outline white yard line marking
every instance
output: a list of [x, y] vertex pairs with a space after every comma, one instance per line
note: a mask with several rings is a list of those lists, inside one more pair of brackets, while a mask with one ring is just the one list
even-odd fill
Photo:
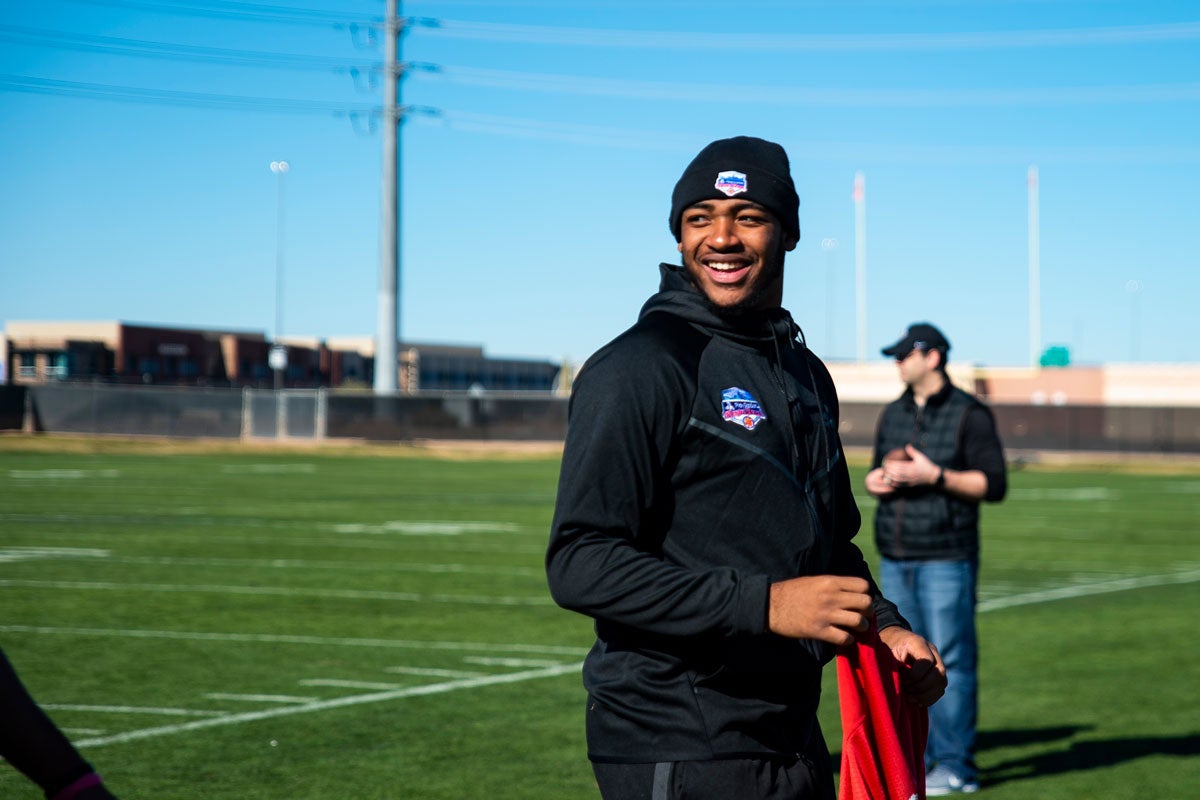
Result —
[[474, 671], [455, 670], [431, 668], [395, 666], [384, 668], [383, 672], [398, 674], [428, 677], [457, 678], [466, 678], [479, 676], [481, 673]]
[[580, 670], [582, 664], [576, 663], [549, 668], [497, 675], [486, 676], [333, 699], [304, 704], [230, 715], [216, 718], [132, 731], [113, 735], [80, 740], [72, 743], [77, 747], [92, 747], [127, 742], [213, 727], [251, 722], [356, 705], [385, 702], [410, 697], [434, 695], [460, 690], [515, 683], [559, 676]]
[[336, 679], [305, 679], [298, 682], [303, 686], [310, 686], [355, 689], [363, 689], [381, 691], [402, 688], [405, 684]]
[[458, 536], [469, 533], [488, 533], [492, 532], [511, 533], [519, 532], [521, 527], [513, 523], [477, 521], [440, 521], [394, 520], [375, 524], [353, 523], [336, 524], [331, 527], [336, 533], [351, 534], [382, 534], [395, 533], [412, 536]]
[[1025, 500], [1052, 500], [1074, 502], [1092, 502], [1118, 499], [1121, 494], [1105, 487], [1078, 487], [1076, 488], [1020, 488], [1012, 490], [1010, 497], [1014, 499]]
[[61, 728], [62, 732], [69, 736], [97, 736], [103, 734], [105, 731], [101, 729], [85, 728]]
[[226, 715], [225, 711], [151, 707], [68, 704], [39, 704], [44, 709], [62, 711], [78, 711], [102, 713], [139, 714], [174, 716], [191, 716], [216, 717]]
[[988, 559], [988, 570], [994, 574], [998, 571], [1024, 573], [1052, 570], [1084, 574], [1088, 573], [1134, 575], [1144, 574], [1144, 570], [1136, 565], [1120, 565], [1097, 561], [1076, 560], [1070, 561], [1045, 561], [1033, 559], [1009, 558], [994, 555]]
[[552, 645], [414, 640], [330, 637], [278, 634], [256, 634], [92, 628], [36, 626], [9, 624], [0, 624], [0, 632], [129, 638], [274, 644], [292, 644], [310, 646], [360, 647], [414, 649], [437, 651], [497, 652], [554, 655], [571, 658], [586, 655], [590, 648]]
[[[214, 539], [214, 534], [202, 535], [172, 533], [171, 542], [192, 542], [210, 545], [215, 541], [223, 541], [237, 545], [264, 544], [278, 548], [331, 547], [394, 552], [413, 545], [380, 538], [355, 539], [349, 536], [328, 537], [294, 536], [294, 532], [305, 527], [294, 522], [284, 521], [276, 522], [231, 518], [205, 517], [199, 515], [163, 514], [152, 517], [143, 516], [44, 514], [7, 514], [0, 514], [0, 522], [17, 522], [38, 524], [55, 523], [77, 523], [81, 525], [111, 525], [128, 524], [145, 525], [152, 522], [175, 528], [212, 528], [222, 532], [233, 531], [222, 539]], [[504, 542], [453, 542], [453, 552], [522, 554], [545, 556], [545, 542], [534, 545], [514, 545], [511, 540]], [[282, 529], [291, 532], [285, 541], [267, 536], [245, 536], [246, 529]], [[122, 541], [161, 542], [161, 534], [148, 533], [122, 535]], [[79, 534], [48, 531], [43, 536], [75, 540]], [[545, 533], [538, 531], [539, 540]], [[423, 544], [437, 540], [422, 540]]]
[[209, 699], [252, 702], [258, 703], [262, 702], [285, 703], [285, 704], [314, 702], [319, 698], [285, 695], [263, 694], [208, 693], [203, 696]]
[[113, 469], [100, 469], [96, 470], [74, 469], [49, 469], [33, 470], [15, 469], [9, 471], [9, 477], [18, 480], [74, 480], [92, 477], [115, 478], [120, 476], [119, 470]]
[[54, 559], [65, 560], [82, 558], [86, 559], [107, 558], [110, 554], [110, 550], [90, 548], [24, 546], [11, 546], [0, 549], [0, 563], [42, 559]]
[[562, 662], [538, 659], [482, 657], [467, 656], [463, 658], [464, 663], [486, 666], [521, 667], [547, 667], [556, 666]]
[[311, 463], [284, 463], [280, 464], [262, 463], [260, 464], [228, 464], [222, 466], [222, 473], [227, 474], [310, 474], [316, 472], [316, 465]]
[[[583, 666], [580, 662], [499, 675], [478, 676], [421, 686], [403, 688], [238, 714], [229, 714], [188, 722], [75, 741], [77, 747], [99, 746], [139, 740], [212, 727], [245, 723], [354, 705], [383, 702], [410, 697], [440, 694], [454, 691], [554, 677], [577, 671]], [[182, 633], [155, 631], [107, 631], [91, 629], [53, 628], [2, 624], [0, 631], [136, 637], [145, 638], [189, 638], [228, 641], [279, 642], [311, 644], [348, 644], [360, 646], [409, 647], [495, 651], [522, 648], [527, 652], [549, 652], [550, 648], [525, 645], [510, 646], [460, 643], [405, 642], [385, 640], [344, 640], [315, 637]], [[980, 603], [979, 611], [986, 611], [1088, 595], [1200, 581], [1200, 569], [1172, 574], [1115, 580], [1086, 586], [1075, 586], [1016, 595]], [[47, 709], [116, 710], [122, 707], [46, 705]], [[172, 711], [196, 715], [221, 713], [177, 710]], [[579, 648], [553, 648], [557, 651], [577, 652]]]
[[[298, 559], [274, 558], [259, 559], [245, 558], [201, 558], [146, 556], [111, 556], [108, 551], [93, 551], [94, 555], [105, 555], [107, 563], [219, 567], [263, 567], [275, 569], [287, 569], [292, 568], [379, 572], [409, 572], [435, 574], [465, 574], [498, 575], [542, 578], [545, 573], [543, 568], [478, 566], [458, 563], [420, 563], [328, 561], [321, 562]], [[7, 551], [32, 550], [63, 550], [55, 556], [61, 558], [69, 558], [77, 554], [73, 548], [10, 548], [0, 551], [0, 562]], [[83, 551], [77, 555], [93, 555]]]
[[1136, 589], [1188, 583], [1200, 581], [1200, 569], [1176, 573], [1119, 579], [1090, 584], [1074, 585], [1030, 592], [982, 601], [978, 604], [977, 609], [980, 613], [1019, 606]]
[[135, 591], [170, 593], [205, 593], [237, 595], [300, 597], [314, 597], [359, 600], [388, 600], [402, 602], [456, 603], [473, 605], [508, 606], [553, 606], [553, 601], [547, 596], [530, 596], [526, 597], [426, 594], [400, 592], [332, 589], [301, 589], [290, 587], [265, 587], [261, 586], [150, 584], [89, 581], [47, 581], [13, 579], [0, 581], [0, 586], [78, 590]]

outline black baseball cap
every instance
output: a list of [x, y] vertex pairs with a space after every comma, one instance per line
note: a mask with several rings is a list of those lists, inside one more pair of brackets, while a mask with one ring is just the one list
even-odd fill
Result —
[[950, 348], [950, 343], [937, 327], [927, 322], [918, 322], [909, 326], [905, 334], [895, 343], [888, 347], [882, 349], [883, 355], [891, 357], [905, 356], [915, 349], [926, 351], [936, 349], [944, 353], [948, 352]]

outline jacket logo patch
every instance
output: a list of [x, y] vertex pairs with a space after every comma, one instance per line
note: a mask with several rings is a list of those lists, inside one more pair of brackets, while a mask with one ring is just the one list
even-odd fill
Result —
[[752, 431], [766, 416], [757, 400], [748, 392], [738, 387], [732, 387], [722, 391], [721, 398], [722, 416], [724, 420], [741, 426]]
[[748, 191], [748, 182], [746, 174], [738, 171], [723, 171], [718, 173], [714, 188], [731, 197], [744, 192]]

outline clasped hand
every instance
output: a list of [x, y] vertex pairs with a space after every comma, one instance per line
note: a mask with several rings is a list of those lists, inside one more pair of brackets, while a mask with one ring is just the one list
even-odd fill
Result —
[[[772, 632], [785, 637], [815, 639], [841, 647], [852, 644], [857, 636], [869, 631], [873, 616], [872, 601], [867, 580], [855, 577], [822, 575], [790, 579], [772, 584], [770, 588], [768, 626]], [[901, 674], [906, 695], [918, 705], [928, 706], [941, 697], [946, 687], [945, 666], [935, 646], [919, 635], [894, 625], [880, 632], [880, 637], [896, 659], [908, 668]]]
[[931, 485], [937, 481], [941, 468], [922, 452], [910, 444], [904, 448], [910, 460], [892, 459], [885, 459], [881, 466], [870, 471], [866, 478], [866, 487], [871, 494], [878, 496], [886, 496], [901, 488]]

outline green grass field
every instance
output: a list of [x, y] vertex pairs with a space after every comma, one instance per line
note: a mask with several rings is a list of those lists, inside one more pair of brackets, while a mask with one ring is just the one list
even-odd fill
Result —
[[[327, 800], [388, 798], [522, 800], [598, 798], [584, 755], [579, 664], [591, 640], [590, 621], [554, 607], [546, 591], [541, 557], [552, 511], [558, 460], [549, 457], [445, 458], [378, 449], [272, 450], [8, 438], [0, 442], [0, 643], [35, 696], [124, 800], [173, 798]], [[980, 624], [982, 640], [980, 752], [984, 797], [1138, 800], [1200, 797], [1200, 654], [1193, 617], [1200, 606], [1200, 467], [1159, 465], [1150, 468], [1029, 468], [1012, 473], [1009, 500], [985, 510]], [[0, 766], [0, 798], [36, 800], [41, 794], [9, 766]], [[833, 668], [827, 670], [822, 721], [832, 749], [840, 742]], [[868, 534], [859, 541], [873, 560]]]

